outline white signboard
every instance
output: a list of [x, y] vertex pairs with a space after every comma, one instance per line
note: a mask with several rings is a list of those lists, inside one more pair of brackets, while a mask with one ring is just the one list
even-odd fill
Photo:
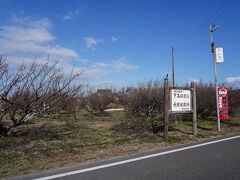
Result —
[[223, 52], [223, 48], [221, 47], [217, 48], [216, 49], [216, 62], [219, 63], [223, 63], [224, 61]]
[[171, 89], [170, 92], [170, 111], [183, 112], [187, 111], [191, 111], [192, 110], [191, 103], [191, 91], [189, 90], [173, 89]]

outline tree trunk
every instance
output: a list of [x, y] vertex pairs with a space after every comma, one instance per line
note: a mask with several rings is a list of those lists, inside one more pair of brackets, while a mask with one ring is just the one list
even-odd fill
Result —
[[0, 125], [0, 136], [7, 136], [8, 131], [12, 128], [7, 128], [2, 125]]

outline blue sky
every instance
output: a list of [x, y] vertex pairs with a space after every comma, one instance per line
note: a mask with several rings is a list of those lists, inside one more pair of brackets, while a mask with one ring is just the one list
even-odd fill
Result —
[[33, 1], [27, 0], [18, 1], [8, 0], [0, 0], [0, 54], [7, 56], [9, 62], [16, 66], [22, 62], [31, 63], [32, 61], [45, 62], [49, 54], [52, 61], [58, 59], [66, 71], [70, 71], [73, 65], [76, 71], [84, 71], [84, 79], [95, 85], [110, 85], [117, 87], [128, 85], [150, 79], [163, 78], [168, 72], [171, 79], [171, 47], [175, 47], [175, 70], [176, 82], [181, 83], [196, 80], [213, 81], [213, 70], [212, 55], [210, 49], [209, 23], [213, 21], [220, 26], [214, 34], [216, 46], [224, 48], [224, 64], [217, 64], [218, 82], [227, 82], [231, 84], [239, 84], [240, 80], [239, 42], [240, 22], [240, 2], [236, 0], [203, 0], [199, 1], [187, 0], [178, 1], [174, 0], [127, 0], [115, 1], [105, 0], [101, 1], [95, 0], [50, 0]]

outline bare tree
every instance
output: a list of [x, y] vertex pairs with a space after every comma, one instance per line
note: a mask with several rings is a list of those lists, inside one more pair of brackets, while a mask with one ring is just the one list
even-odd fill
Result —
[[235, 115], [239, 113], [240, 113], [240, 89], [233, 89], [231, 86], [229, 89], [229, 114], [231, 115]]
[[0, 127], [0, 134], [5, 135], [9, 132], [8, 131], [17, 126], [21, 125], [25, 123], [37, 115], [41, 116], [46, 113], [52, 113], [60, 111], [64, 101], [71, 97], [75, 97], [79, 93], [83, 86], [83, 84], [78, 85], [74, 85], [73, 82], [75, 78], [81, 75], [81, 73], [74, 74], [73, 72], [67, 76], [58, 67], [58, 63], [50, 64], [49, 63], [41, 64], [34, 63], [29, 67], [23, 64], [14, 72], [10, 72], [7, 64], [5, 59], [1, 58], [0, 61], [0, 100], [1, 104]]
[[110, 92], [104, 92], [104, 91], [102, 92], [90, 93], [87, 97], [85, 102], [86, 104], [85, 106], [87, 111], [94, 115], [98, 116], [104, 113], [104, 109], [105, 111], [109, 103], [113, 102], [113, 94]]
[[159, 115], [162, 111], [163, 107], [163, 85], [162, 81], [157, 80], [153, 81], [154, 80], [149, 80], [149, 81], [141, 83], [139, 83], [136, 87], [132, 87], [125, 90], [123, 90], [124, 98], [125, 100], [125, 94], [126, 96], [126, 101], [127, 99], [126, 105], [127, 115], [126, 120], [121, 124], [123, 125], [119, 126], [122, 131], [127, 131], [125, 130], [135, 133], [140, 134], [147, 131], [156, 132], [156, 115], [159, 116]]
[[127, 101], [127, 108], [130, 113], [135, 114], [141, 115], [149, 117], [154, 111], [158, 111], [159, 113], [162, 109], [163, 101], [163, 93], [162, 82], [149, 80], [148, 82], [137, 84], [139, 85], [128, 92]]
[[216, 111], [216, 93], [215, 89], [214, 84], [210, 83], [212, 82], [207, 83], [200, 81], [196, 86], [196, 90], [197, 108], [197, 115], [203, 117], [201, 118], [205, 118], [209, 116], [214, 112]]

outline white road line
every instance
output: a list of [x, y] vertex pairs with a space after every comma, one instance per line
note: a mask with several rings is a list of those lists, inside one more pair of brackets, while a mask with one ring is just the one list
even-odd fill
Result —
[[159, 156], [173, 153], [186, 150], [195, 148], [208, 145], [217, 143], [221, 142], [238, 138], [240, 138], [240, 135], [236, 136], [223, 139], [213, 141], [199, 144], [186, 147], [176, 149], [167, 151], [154, 154], [144, 156], [130, 159], [117, 162], [97, 166], [84, 169], [67, 172], [49, 176], [38, 178], [34, 180], [46, 180], [58, 178], [73, 175], [83, 173], [96, 170], [110, 167], [119, 165], [128, 163], [142, 160]]

